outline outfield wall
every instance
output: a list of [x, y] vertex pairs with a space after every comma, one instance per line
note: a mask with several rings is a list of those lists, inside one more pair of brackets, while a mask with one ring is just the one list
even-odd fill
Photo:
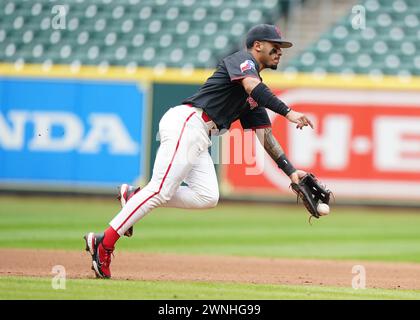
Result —
[[[0, 188], [7, 190], [58, 190], [96, 192], [114, 192], [116, 185], [125, 182], [142, 184], [150, 177], [151, 169], [158, 143], [156, 136], [160, 117], [169, 107], [179, 104], [182, 99], [196, 91], [213, 70], [167, 70], [85, 67], [54, 66], [47, 69], [39, 65], [19, 66], [0, 64]], [[338, 202], [420, 204], [420, 78], [410, 78], [326, 75], [322, 77], [303, 74], [289, 75], [266, 72], [264, 80], [278, 96], [296, 110], [307, 113], [315, 123], [315, 129], [297, 130], [280, 117], [270, 112], [274, 133], [295, 165], [300, 168], [313, 172], [334, 191]], [[211, 151], [218, 168], [222, 197], [236, 199], [265, 199], [290, 201], [292, 197], [287, 179], [254, 141], [249, 151], [243, 147], [252, 135], [245, 135], [237, 122], [232, 127], [232, 134], [214, 138]], [[238, 145], [242, 147], [242, 161], [229, 156], [238, 151]]]

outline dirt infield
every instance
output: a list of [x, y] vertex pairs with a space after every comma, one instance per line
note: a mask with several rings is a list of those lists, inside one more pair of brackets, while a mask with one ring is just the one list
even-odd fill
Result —
[[[300, 259], [279, 259], [243, 257], [182, 255], [122, 252], [118, 252], [113, 260], [112, 269], [114, 279], [143, 280], [194, 281], [219, 281], [264, 284], [313, 285], [351, 287], [353, 276], [352, 271], [353, 265], [364, 265], [366, 272], [366, 288], [412, 289], [420, 289], [420, 264], [410, 263], [391, 263], [348, 261], [306, 260]], [[85, 252], [45, 250], [9, 249], [0, 249], [0, 276], [31, 276], [52, 277], [51, 269], [55, 265], [63, 265], [66, 269], [68, 278], [94, 278], [94, 274], [90, 269], [90, 256]]]

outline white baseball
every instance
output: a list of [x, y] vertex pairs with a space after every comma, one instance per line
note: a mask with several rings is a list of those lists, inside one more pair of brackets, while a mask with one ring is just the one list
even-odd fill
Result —
[[317, 210], [320, 215], [328, 215], [330, 211], [330, 209], [328, 205], [324, 203], [319, 203], [317, 207]]

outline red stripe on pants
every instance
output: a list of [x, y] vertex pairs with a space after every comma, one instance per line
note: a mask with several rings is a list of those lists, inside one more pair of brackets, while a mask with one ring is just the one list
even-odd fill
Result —
[[177, 143], [175, 150], [169, 165], [167, 169], [160, 185], [158, 191], [154, 193], [146, 199], [138, 206], [133, 211], [116, 230], [118, 232], [124, 225], [140, 207], [149, 200], [158, 194], [159, 194], [162, 188], [164, 182], [166, 178], [173, 163], [176, 154], [179, 147], [182, 136], [186, 125], [189, 120], [196, 112], [192, 112], [187, 118], [184, 123], [178, 140]]

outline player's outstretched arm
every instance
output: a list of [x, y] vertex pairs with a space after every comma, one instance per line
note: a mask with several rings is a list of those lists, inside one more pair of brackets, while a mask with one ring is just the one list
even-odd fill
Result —
[[264, 147], [265, 151], [269, 154], [271, 158], [275, 161], [280, 158], [280, 156], [284, 154], [284, 150], [283, 149], [279, 143], [275, 138], [272, 133], [272, 129], [271, 127], [267, 127], [267, 128], [260, 129], [256, 129], [256, 134], [259, 141]]
[[254, 77], [246, 77], [242, 79], [242, 84], [245, 90], [248, 94], [249, 95], [251, 95], [251, 93], [258, 84], [262, 82], [258, 79]]
[[289, 110], [291, 111], [285, 115], [287, 116], [285, 116], [290, 122], [295, 123], [297, 124], [296, 128], [302, 130], [304, 126], [309, 126], [313, 129], [314, 127], [312, 123], [308, 117], [301, 113], [297, 112], [293, 110]]
[[269, 88], [258, 79], [253, 77], [246, 77], [242, 80], [242, 84], [245, 90], [258, 104], [286, 117], [290, 121], [297, 124], [296, 128], [301, 129], [306, 126], [313, 128], [313, 124], [306, 115], [295, 111], [290, 108], [274, 95]]
[[274, 161], [278, 164], [279, 168], [283, 170], [287, 176], [288, 175], [292, 182], [298, 183], [302, 177], [306, 175], [305, 171], [295, 169], [294, 167], [287, 158], [282, 147], [274, 136], [272, 132], [272, 127], [267, 127], [269, 128], [257, 129], [256, 132], [259, 141], [263, 145], [265, 150]]

